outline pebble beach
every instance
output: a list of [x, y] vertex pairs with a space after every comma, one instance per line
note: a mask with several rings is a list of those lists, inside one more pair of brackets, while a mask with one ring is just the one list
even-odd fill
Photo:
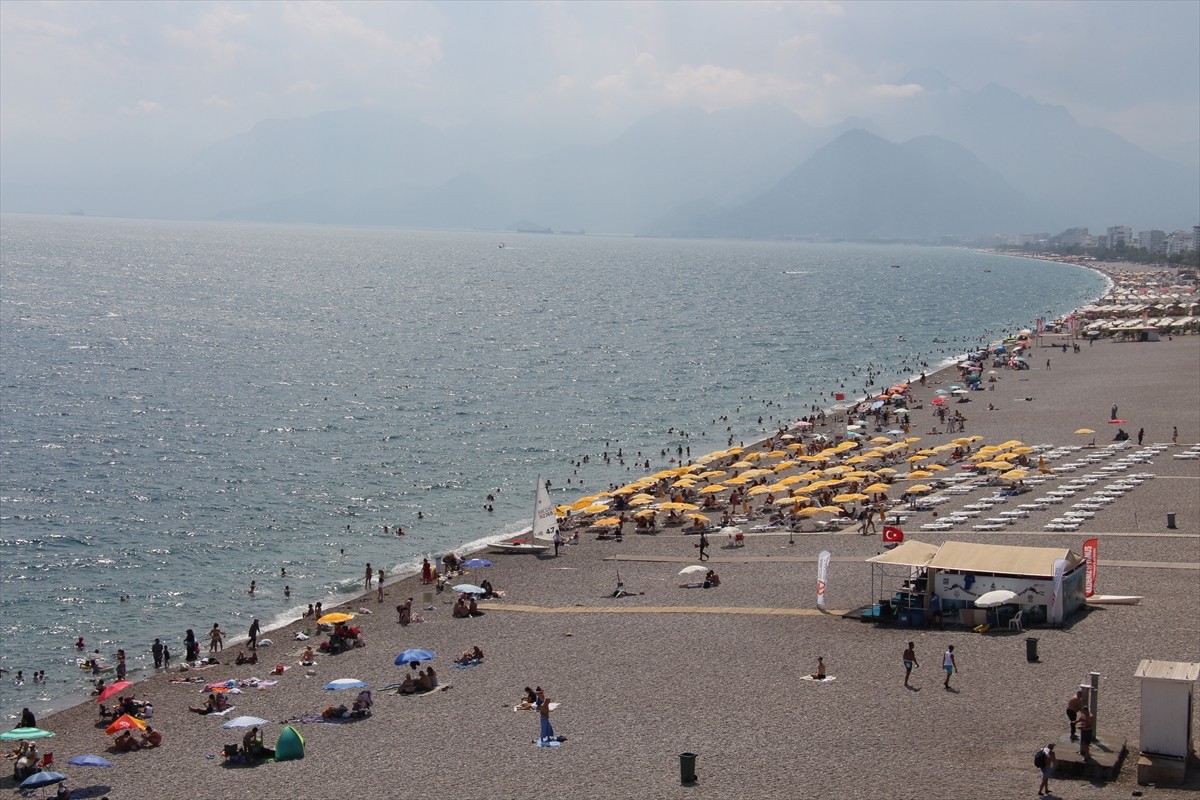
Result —
[[[1042, 530], [1058, 510], [1037, 512], [1002, 531], [920, 532], [930, 513], [914, 514], [904, 526], [907, 538], [937, 544], [947, 540], [1073, 549], [1092, 536], [1100, 539], [1099, 592], [1145, 596], [1139, 606], [1091, 606], [1061, 628], [1029, 632], [883, 628], [840, 614], [873, 601], [869, 557], [882, 551], [879, 535], [860, 536], [856, 527], [828, 533], [748, 532], [744, 548], [713, 535], [710, 563], [723, 580], [715, 590], [681, 588], [680, 569], [695, 562], [694, 538], [673, 529], [603, 541], [586, 532], [560, 555], [486, 555], [495, 565], [469, 571], [451, 582], [489, 580], [505, 597], [483, 603], [480, 618], [452, 619], [453, 591], [435, 595], [414, 576], [389, 581], [381, 602], [372, 591], [345, 604], [367, 645], [300, 666], [300, 631], [322, 640], [308, 619], [269, 632], [257, 665], [233, 665], [239, 643], [228, 643], [217, 666], [155, 674], [131, 690], [154, 703], [153, 726], [165, 736], [161, 748], [114, 754], [92, 702], [37, 720], [57, 736], [40, 742], [79, 797], [135, 798], [175, 791], [224, 798], [314, 798], [338, 796], [431, 794], [461, 798], [804, 798], [1033, 797], [1039, 780], [1031, 759], [1036, 748], [1066, 736], [1065, 702], [1093, 670], [1102, 676], [1098, 733], [1102, 740], [1127, 740], [1130, 753], [1118, 780], [1107, 784], [1052, 778], [1054, 797], [1194, 797], [1200, 777], [1183, 787], [1138, 787], [1136, 780], [1140, 688], [1133, 674], [1142, 658], [1200, 662], [1200, 461], [1173, 458], [1200, 440], [1200, 335], [1143, 343], [1104, 340], [1062, 353], [1057, 336], [1045, 336], [1030, 356], [1030, 371], [1003, 370], [964, 406], [965, 432], [993, 444], [1016, 438], [1030, 445], [1086, 446], [1076, 429], [1093, 428], [1098, 448], [1111, 442], [1110, 406], [1118, 404], [1130, 435], [1145, 429], [1144, 445], [1168, 444], [1143, 468], [1156, 476], [1101, 510], [1075, 533]], [[230, 696], [234, 715], [262, 716], [269, 745], [283, 724], [353, 700], [354, 692], [323, 689], [334, 678], [360, 678], [374, 690], [373, 715], [345, 723], [294, 723], [306, 742], [304, 759], [247, 766], [225, 766], [219, 752], [243, 733], [220, 728], [225, 719], [188, 712], [206, 696], [187, 679], [276, 681]], [[404, 648], [432, 649], [443, 690], [413, 697], [382, 690], [405, 676], [392, 660]], [[933, 391], [956, 381], [950, 370], [913, 389], [911, 432], [927, 448], [955, 438], [930, 432]], [[557, 706], [551, 718], [562, 745], [537, 748], [538, 715], [514, 709], [524, 686], [540, 686]], [[816, 557], [831, 552], [826, 612], [816, 606]], [[950, 693], [941, 687], [941, 653], [954, 643], [960, 669]], [[900, 654], [911, 639], [921, 665], [905, 689]], [[698, 783], [680, 785], [679, 753], [696, 753]], [[114, 768], [67, 767], [67, 759], [86, 752], [104, 755]], [[453, 658], [477, 644], [487, 657], [471, 669], [452, 668]], [[422, 621], [399, 626], [395, 606], [411, 596]], [[821, 655], [836, 681], [806, 681]], [[1025, 635], [1038, 636], [1041, 660], [1025, 661]], [[631, 597], [613, 598], [618, 574]], [[1166, 512], [1176, 515], [1177, 529], [1166, 527]]]

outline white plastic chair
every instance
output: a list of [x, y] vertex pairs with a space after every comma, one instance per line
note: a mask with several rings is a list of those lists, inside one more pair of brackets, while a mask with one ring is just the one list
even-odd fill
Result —
[[1024, 630], [1022, 620], [1024, 612], [1020, 611], [1009, 621], [1008, 625], [1010, 630], [1014, 630], [1020, 632]]

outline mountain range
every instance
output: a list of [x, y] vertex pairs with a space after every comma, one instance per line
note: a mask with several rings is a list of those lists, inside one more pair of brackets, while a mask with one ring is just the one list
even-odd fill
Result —
[[1200, 216], [1200, 168], [1165, 160], [1106, 130], [1081, 125], [1063, 108], [1047, 105], [994, 84], [973, 92], [961, 89], [934, 73], [906, 77], [923, 89], [884, 116], [815, 128], [784, 108], [770, 104], [713, 112], [679, 107], [650, 114], [607, 143], [567, 145], [480, 123], [443, 130], [392, 112], [360, 109], [327, 112], [304, 119], [264, 121], [245, 133], [183, 154], [161, 144], [144, 163], [113, 157], [107, 172], [64, 141], [42, 154], [56, 163], [44, 170], [9, 144], [0, 176], [0, 208], [15, 212], [64, 213], [82, 208], [92, 215], [361, 224], [502, 230], [532, 224], [562, 230], [669, 236], [927, 241], [1000, 232], [1056, 231], [1073, 226], [1191, 227]]

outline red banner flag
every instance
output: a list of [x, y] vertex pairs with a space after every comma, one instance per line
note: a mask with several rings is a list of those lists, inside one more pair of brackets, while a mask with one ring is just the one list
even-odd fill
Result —
[[886, 525], [882, 529], [882, 542], [894, 545], [904, 542], [904, 533], [900, 528]]
[[1098, 555], [1098, 538], [1092, 538], [1085, 541], [1083, 545], [1083, 555], [1086, 562], [1085, 583], [1085, 596], [1090, 597], [1094, 596], [1097, 567]]

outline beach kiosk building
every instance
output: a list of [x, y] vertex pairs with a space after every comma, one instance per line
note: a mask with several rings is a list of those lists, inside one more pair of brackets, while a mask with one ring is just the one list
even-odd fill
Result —
[[[876, 567], [881, 568], [877, 609], [880, 621], [894, 621], [903, 626], [924, 627], [939, 610], [944, 621], [955, 621], [970, 626], [986, 623], [1005, 625], [1019, 612], [1025, 624], [1059, 624], [1085, 605], [1084, 582], [1086, 563], [1082, 557], [1065, 548], [1020, 547], [959, 542], [946, 542], [938, 546], [910, 540], [892, 550], [867, 559], [872, 565], [873, 592]], [[998, 590], [1011, 591], [1016, 597], [1000, 609], [983, 609], [975, 607], [975, 600], [986, 593]], [[898, 586], [887, 587], [887, 567], [903, 569]]]
[[1193, 747], [1194, 686], [1200, 678], [1200, 663], [1167, 661], [1146, 659], [1141, 661], [1135, 673], [1141, 684], [1140, 758], [1138, 764], [1138, 779], [1140, 783], [1183, 783], [1186, 777], [1186, 764]]

